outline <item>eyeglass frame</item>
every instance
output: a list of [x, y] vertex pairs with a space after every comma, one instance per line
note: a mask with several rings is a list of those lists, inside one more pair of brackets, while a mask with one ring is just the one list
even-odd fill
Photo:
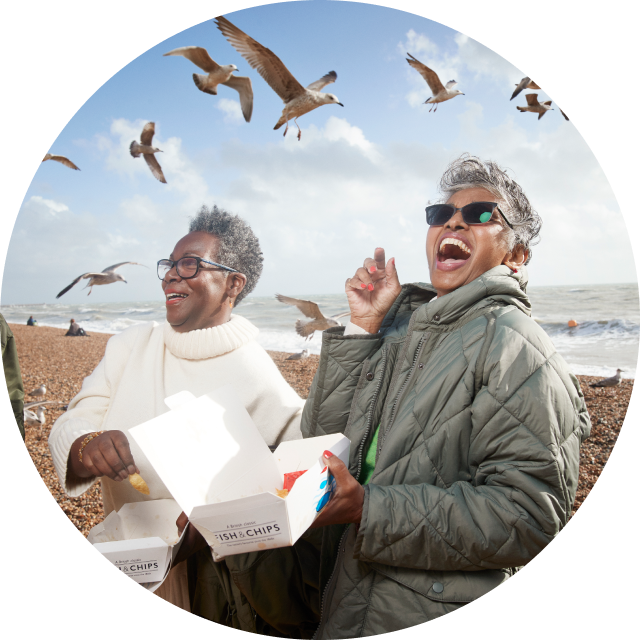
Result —
[[[458, 211], [462, 211], [463, 208], [471, 204], [481, 203], [493, 205], [493, 209], [498, 211], [506, 223], [512, 230], [514, 229], [513, 225], [512, 225], [498, 206], [498, 204], [493, 202], [487, 201], [473, 201], [475, 202], [468, 203], [462, 207], [456, 207], [452, 204], [448, 203], [440, 203], [436, 205], [430, 205], [425, 208], [425, 212], [428, 217], [428, 209], [432, 206], [440, 206], [444, 205], [452, 207], [454, 210], [450, 217], [449, 217], [447, 221], [440, 225], [428, 225], [431, 226], [444, 226]], [[486, 222], [473, 223], [469, 223], [465, 221], [465, 224], [486, 224]]]
[[[159, 279], [164, 281], [164, 279], [171, 269], [176, 268], [176, 274], [182, 279], [191, 279], [197, 276], [200, 270], [200, 264], [203, 262], [231, 272], [240, 273], [239, 271], [221, 264], [206, 260], [196, 256], [185, 256], [176, 261], [169, 259], [162, 259], [157, 262], [157, 269], [159, 269], [160, 263], [165, 261], [171, 263], [171, 267], [167, 271], [163, 277], [162, 277], [157, 273]], [[191, 276], [183, 276], [178, 273], [177, 263], [184, 259], [193, 259], [197, 261], [197, 265], [195, 273]]]

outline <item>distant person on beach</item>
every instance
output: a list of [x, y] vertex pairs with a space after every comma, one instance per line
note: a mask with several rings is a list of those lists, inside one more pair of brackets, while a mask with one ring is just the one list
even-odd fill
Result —
[[[127, 503], [172, 497], [140, 449], [127, 436], [129, 429], [166, 412], [165, 398], [186, 389], [197, 397], [231, 383], [269, 446], [301, 437], [300, 422], [304, 402], [283, 378], [269, 354], [256, 342], [258, 328], [232, 310], [254, 289], [262, 271], [263, 257], [257, 237], [244, 220], [214, 206], [211, 210], [204, 206], [190, 222], [189, 233], [178, 241], [168, 259], [159, 260], [157, 269], [166, 304], [166, 323], [150, 322], [133, 326], [109, 339], [103, 360], [83, 384], [80, 393], [69, 403], [68, 410], [54, 423], [48, 443], [61, 485], [69, 496], [80, 496], [100, 478], [105, 515]], [[187, 610], [191, 610], [187, 577], [187, 564], [195, 587], [193, 612], [221, 623], [249, 630], [264, 629], [278, 620], [262, 621], [235, 586], [224, 561], [214, 565], [209, 547], [194, 527], [189, 526], [175, 566], [156, 594]], [[279, 556], [275, 554], [256, 568], [270, 579], [278, 574]], [[150, 489], [149, 498], [136, 491], [126, 479], [138, 471]], [[283, 600], [279, 609], [293, 610], [295, 604]]]
[[14, 336], [4, 318], [0, 313], [0, 338], [3, 368], [10, 402], [20, 433], [24, 440], [25, 436], [24, 423], [24, 389]]
[[344, 431], [352, 441], [349, 466], [330, 454], [325, 460], [338, 485], [329, 502], [314, 524], [323, 533], [320, 562], [321, 620], [314, 637], [319, 640], [361, 637], [396, 631], [435, 619], [479, 598], [511, 576], [549, 544], [570, 518], [579, 478], [580, 445], [590, 433], [591, 424], [579, 383], [544, 331], [531, 316], [526, 265], [542, 222], [518, 184], [496, 164], [465, 154], [450, 164], [439, 182], [444, 202], [426, 207], [426, 254], [431, 283], [400, 284], [395, 259], [386, 260], [384, 249], [377, 248], [344, 284], [351, 311], [350, 324], [325, 330], [318, 370], [303, 414], [302, 429], [305, 438]]
[[83, 328], [82, 329], [78, 323], [76, 323], [74, 319], [70, 319], [70, 325], [69, 329], [65, 335], [66, 336], [88, 336]]
[[38, 325], [37, 321], [32, 317], [31, 315], [27, 321], [27, 326], [36, 326]]

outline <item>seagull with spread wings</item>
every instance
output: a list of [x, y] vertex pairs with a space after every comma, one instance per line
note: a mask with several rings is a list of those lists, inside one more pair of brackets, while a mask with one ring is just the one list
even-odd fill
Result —
[[242, 76], [234, 76], [232, 72], [237, 71], [236, 65], [219, 65], [212, 59], [206, 49], [196, 46], [188, 46], [175, 49], [163, 55], [165, 56], [183, 56], [209, 74], [207, 75], [193, 73], [193, 80], [198, 89], [211, 95], [217, 95], [217, 88], [220, 83], [237, 91], [239, 95], [242, 112], [246, 122], [250, 122], [253, 108], [253, 92], [250, 78]]
[[301, 131], [297, 122], [297, 118], [325, 104], [337, 104], [344, 106], [335, 95], [320, 91], [327, 85], [336, 81], [337, 75], [335, 71], [331, 71], [305, 88], [296, 79], [278, 57], [270, 50], [259, 43], [243, 32], [221, 15], [216, 20], [217, 27], [232, 45], [264, 79], [283, 101], [285, 105], [281, 116], [274, 128], [274, 131], [286, 123], [286, 127], [283, 135], [287, 134], [289, 121], [293, 119], [298, 129], [298, 141], [301, 137]]
[[163, 173], [158, 161], [155, 157], [155, 152], [163, 152], [160, 149], [152, 146], [152, 141], [155, 131], [155, 123], [149, 121], [144, 127], [140, 136], [141, 144], [134, 140], [130, 145], [130, 153], [135, 158], [143, 155], [146, 162], [154, 176], [162, 183], [166, 183]]
[[512, 100], [521, 92], [526, 89], [537, 90], [541, 90], [541, 88], [533, 81], [528, 77], [524, 77], [516, 86], [516, 88], [511, 96], [510, 100]]
[[323, 331], [334, 326], [342, 326], [338, 320], [339, 318], [350, 315], [350, 311], [329, 317], [324, 316], [315, 302], [288, 297], [280, 294], [276, 294], [276, 298], [282, 303], [295, 306], [306, 316], [311, 319], [307, 321], [297, 320], [295, 325], [296, 331], [299, 335], [309, 340], [312, 338], [315, 331]]
[[436, 111], [439, 103], [449, 100], [459, 95], [466, 95], [453, 87], [458, 84], [456, 80], [450, 80], [444, 87], [437, 74], [431, 69], [419, 61], [409, 53], [407, 53], [408, 56], [407, 61], [413, 68], [417, 70], [427, 83], [432, 92], [433, 96], [425, 101], [425, 104], [431, 104], [430, 112], [432, 110]]
[[53, 160], [60, 163], [69, 168], [76, 170], [81, 170], [74, 163], [64, 156], [47, 153], [42, 161], [43, 162], [49, 160]]
[[526, 94], [527, 106], [525, 107], [517, 106], [517, 109], [521, 112], [529, 112], [538, 113], [538, 120], [549, 110], [553, 110], [551, 107], [552, 102], [551, 100], [540, 103], [538, 101], [538, 93], [532, 94]]
[[131, 264], [133, 265], [146, 266], [136, 262], [121, 262], [108, 267], [101, 272], [90, 272], [83, 274], [78, 277], [70, 284], [57, 294], [56, 298], [59, 298], [67, 292], [82, 279], [90, 279], [85, 288], [90, 287], [88, 295], [90, 295], [93, 286], [104, 285], [120, 281], [127, 282], [122, 275], [115, 272], [120, 266]]

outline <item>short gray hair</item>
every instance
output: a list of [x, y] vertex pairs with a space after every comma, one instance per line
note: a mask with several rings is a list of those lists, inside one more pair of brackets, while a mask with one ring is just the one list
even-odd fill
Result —
[[263, 256], [258, 239], [248, 224], [238, 216], [218, 208], [215, 204], [211, 210], [203, 205], [195, 217], [191, 219], [188, 232], [205, 232], [217, 237], [219, 244], [218, 252], [215, 260], [224, 265], [235, 269], [246, 276], [247, 280], [245, 287], [236, 298], [235, 306], [255, 288], [261, 274], [263, 266]]
[[484, 161], [475, 156], [465, 153], [449, 165], [442, 176], [439, 185], [439, 190], [446, 200], [461, 190], [472, 188], [484, 188], [497, 198], [500, 208], [514, 228], [505, 227], [505, 237], [509, 251], [519, 244], [530, 252], [526, 263], [528, 264], [532, 256], [531, 246], [538, 243], [542, 220], [538, 213], [534, 210], [522, 189], [499, 165], [490, 160]]

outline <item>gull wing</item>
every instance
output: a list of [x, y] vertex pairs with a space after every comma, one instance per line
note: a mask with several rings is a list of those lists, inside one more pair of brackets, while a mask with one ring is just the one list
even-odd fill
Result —
[[425, 80], [429, 86], [434, 96], [445, 89], [435, 72], [419, 61], [415, 57], [408, 53], [407, 62], [415, 69], [416, 69]]
[[47, 160], [53, 160], [58, 162], [71, 169], [80, 170], [74, 163], [67, 158], [63, 156], [58, 155], [46, 154], [43, 160], [43, 162]]
[[528, 106], [533, 107], [540, 106], [540, 104], [538, 101], [538, 95], [539, 94], [536, 93], [532, 94], [526, 94], [526, 96], [525, 96]]
[[458, 84], [458, 82], [454, 80], [450, 80], [445, 86], [446, 89], [448, 90], [452, 88], [454, 86]]
[[238, 91], [243, 115], [246, 122], [250, 122], [253, 108], [253, 95], [252, 86], [250, 78], [241, 76], [234, 76], [232, 75], [227, 82], [221, 83]]
[[565, 120], [569, 121], [569, 119], [567, 115], [560, 109], [561, 114], [562, 114], [565, 119]]
[[331, 83], [335, 82], [337, 78], [337, 73], [334, 71], [330, 71], [321, 78], [307, 86], [307, 89], [316, 91], [320, 91], [326, 86]]
[[67, 292], [81, 280], [81, 279], [88, 278], [101, 275], [98, 273], [85, 273], [78, 277], [70, 284], [57, 294], [56, 299], [59, 298]]
[[188, 46], [175, 49], [167, 53], [163, 54], [163, 56], [182, 56], [189, 60], [197, 66], [208, 73], [212, 73], [221, 68], [209, 55], [206, 49], [196, 46]]
[[164, 176], [160, 165], [154, 154], [150, 153], [144, 154], [144, 158], [150, 169], [153, 175], [161, 182], [166, 184], [167, 182]]
[[243, 32], [221, 15], [215, 21], [218, 28], [230, 43], [248, 62], [252, 68], [256, 69], [263, 78], [286, 104], [298, 96], [304, 94], [305, 90], [275, 54]]
[[295, 306], [307, 317], [318, 320], [324, 320], [325, 316], [321, 312], [318, 306], [315, 302], [296, 299], [278, 294], [276, 294], [276, 298], [282, 303]]
[[122, 262], [110, 266], [106, 268], [101, 272], [104, 273], [102, 274], [115, 272], [116, 269], [124, 265], [130, 264], [142, 266], [146, 266], [139, 263], [133, 262]]
[[528, 88], [531, 81], [529, 77], [524, 77], [516, 86], [516, 88], [511, 96], [510, 100], [512, 100], [520, 93], [526, 88]]
[[541, 87], [536, 84], [533, 80], [530, 80], [530, 81], [526, 88], [528, 89], [537, 90], [541, 90]]
[[148, 122], [144, 127], [141, 134], [140, 140], [143, 145], [151, 146], [153, 137], [155, 132], [155, 122]]

